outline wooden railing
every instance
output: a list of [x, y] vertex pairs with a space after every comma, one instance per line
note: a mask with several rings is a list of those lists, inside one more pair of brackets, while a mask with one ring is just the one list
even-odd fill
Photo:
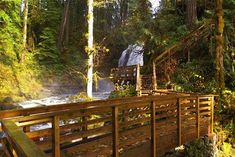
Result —
[[160, 64], [164, 61], [168, 59], [169, 59], [169, 57], [180, 51], [178, 51], [179, 48], [186, 45], [188, 46], [191, 42], [194, 43], [200, 40], [202, 36], [203, 37], [207, 37], [209, 35], [210, 31], [210, 22], [207, 22], [200, 26], [199, 26], [195, 29], [181, 38], [176, 42], [168, 48], [162, 52], [155, 58], [154, 59], [155, 66], [159, 65]]
[[137, 93], [138, 96], [142, 96], [142, 92], [143, 93], [147, 92], [150, 96], [152, 93], [152, 92], [157, 90], [156, 77], [154, 72], [154, 76], [152, 75], [142, 75], [141, 72], [141, 68], [143, 68], [139, 65], [132, 65], [134, 66], [130, 66], [115, 68], [111, 69], [111, 72], [110, 77], [114, 84], [119, 86], [125, 84], [129, 84], [135, 85], [135, 86]]
[[115, 68], [111, 69], [111, 73], [110, 76], [113, 82], [117, 83], [121, 83], [123, 81], [136, 81], [136, 76], [137, 78], [138, 73], [140, 73], [140, 66], [136, 65], [132, 65], [134, 66], [130, 66]]
[[[0, 112], [2, 128], [8, 142], [3, 142], [4, 146], [9, 146], [6, 152], [18, 154], [20, 156], [25, 153], [25, 156], [33, 151], [38, 152], [44, 155], [56, 157], [65, 156], [95, 156], [99, 155], [108, 156], [112, 155], [117, 157], [121, 154], [125, 154], [128, 150], [147, 141], [151, 141], [151, 146], [150, 150], [153, 157], [164, 154], [164, 153], [177, 146], [184, 144], [201, 136], [210, 135], [213, 129], [213, 111], [214, 97], [210, 95], [199, 95], [181, 96], [170, 94], [172, 95], [159, 96], [137, 97], [100, 101], [68, 104], [30, 109], [25, 109], [10, 111], [4, 111]], [[28, 147], [32, 145], [32, 150], [28, 152]], [[17, 137], [22, 136], [24, 142]], [[39, 125], [47, 127], [38, 128]]]

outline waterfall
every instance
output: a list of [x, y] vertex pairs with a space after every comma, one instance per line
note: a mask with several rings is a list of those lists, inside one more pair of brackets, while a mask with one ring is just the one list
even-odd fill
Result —
[[136, 44], [132, 45], [133, 44], [129, 45], [127, 49], [123, 51], [121, 57], [119, 58], [118, 67], [128, 66], [140, 64], [142, 67], [144, 63], [143, 60], [143, 55], [144, 51], [143, 46], [140, 46]]

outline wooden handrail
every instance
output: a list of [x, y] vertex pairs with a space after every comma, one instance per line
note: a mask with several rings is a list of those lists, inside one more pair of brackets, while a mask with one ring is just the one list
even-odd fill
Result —
[[1, 122], [3, 130], [7, 137], [8, 142], [9, 142], [15, 151], [16, 154], [20, 157], [47, 157], [45, 153], [30, 139], [26, 136], [24, 132], [13, 122], [8, 120], [2, 120]]
[[[132, 102], [137, 101], [142, 101], [151, 99], [155, 100], [160, 98], [163, 99], [168, 97], [167, 95], [165, 96], [151, 96], [149, 97], [145, 96], [132, 99], [134, 98], [132, 97], [128, 97], [115, 99], [103, 100], [99, 100], [90, 102], [86, 102], [68, 103], [56, 105], [46, 106], [33, 108], [21, 109], [17, 109], [0, 111], [0, 119], [4, 119], [6, 118], [8, 119], [12, 117], [22, 116], [35, 114], [44, 113], [54, 112], [59, 111], [63, 111], [77, 109], [82, 109], [90, 107], [104, 106], [108, 106], [111, 104], [115, 104], [119, 105], [120, 104]], [[169, 96], [172, 97], [172, 96], [173, 95]]]
[[160, 62], [159, 60], [163, 58], [166, 55], [171, 52], [171, 50], [175, 49], [175, 48], [179, 47], [179, 45], [183, 44], [181, 43], [185, 44], [185, 40], [186, 41], [190, 38], [195, 37], [193, 36], [197, 35], [198, 31], [201, 31], [201, 29], [206, 29], [208, 27], [208, 23], [204, 23], [203, 25], [199, 26], [194, 30], [192, 31], [188, 34], [178, 40], [175, 44], [163, 51], [160, 55], [156, 57], [156, 58], [152, 61], [156, 63], [157, 66]]
[[[18, 117], [6, 118], [15, 121], [26, 121], [40, 119], [44, 118], [44, 119], [60, 115], [60, 116], [67, 115], [72, 115], [70, 114], [77, 112], [75, 113], [79, 114], [79, 111], [84, 109], [101, 108], [111, 107], [118, 106], [126, 106], [124, 105], [139, 103], [155, 101], [162, 101], [171, 99], [184, 98], [188, 98], [197, 96], [198, 95], [192, 96], [186, 96], [170, 95], [172, 96], [166, 95], [162, 95], [164, 96], [154, 96], [136, 97], [132, 97], [131, 102], [128, 97], [127, 99], [123, 98], [124, 101], [121, 101], [121, 103], [117, 103], [116, 100], [109, 100], [111, 101], [107, 104], [93, 105], [93, 103], [87, 103], [87, 106], [84, 106], [83, 103], [81, 103], [82, 105], [77, 104], [76, 108], [73, 108], [73, 106], [72, 106], [72, 110], [67, 110], [69, 109], [64, 110], [60, 110], [52, 112], [47, 112], [45, 111], [44, 113], [40, 112], [38, 113], [34, 112], [33, 114], [27, 114], [27, 116], [22, 116]], [[7, 113], [8, 111], [1, 111]], [[33, 108], [32, 111], [37, 109]], [[94, 101], [95, 104], [98, 101]], [[205, 97], [210, 97], [209, 95]], [[116, 103], [116, 104], [111, 103], [113, 102]], [[11, 109], [9, 112], [12, 112]], [[101, 102], [105, 102], [107, 101], [103, 101]], [[71, 104], [66, 104], [69, 105]], [[27, 108], [26, 110], [28, 110]], [[23, 109], [22, 111], [24, 111]], [[80, 115], [82, 115], [81, 113]], [[17, 114], [17, 111], [16, 112]], [[1, 112], [0, 113], [1, 115]]]
[[[181, 95], [176, 95], [171, 95], [157, 96], [159, 95], [153, 96], [133, 97], [128, 97], [116, 99], [103, 100], [99, 100], [90, 102], [86, 102], [68, 103], [58, 105], [46, 106], [33, 108], [21, 109], [8, 110], [0, 111], [0, 119], [5, 119], [5, 118], [9, 119], [12, 117], [14, 117], [37, 114], [42, 113], [47, 113], [59, 111], [65, 111], [77, 109], [79, 110], [81, 109], [85, 109], [91, 107], [105, 106], [109, 106], [114, 104], [117, 105], [121, 105], [127, 103], [140, 101], [153, 100], [161, 99], [161, 100], [175, 97], [179, 97]], [[210, 95], [205, 95], [208, 96], [212, 96]], [[190, 96], [189, 93], [188, 96]]]

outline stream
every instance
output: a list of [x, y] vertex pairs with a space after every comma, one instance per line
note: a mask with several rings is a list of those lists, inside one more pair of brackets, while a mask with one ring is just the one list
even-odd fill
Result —
[[[17, 104], [23, 108], [31, 108], [45, 106], [49, 106], [61, 104], [67, 103], [80, 102], [85, 101], [81, 99], [79, 100], [71, 100], [70, 97], [74, 95], [71, 94], [65, 94], [61, 95], [53, 96], [41, 99], [35, 100], [30, 100]], [[110, 93], [110, 92], [105, 91], [107, 92], [93, 92], [93, 100], [104, 100], [108, 98]], [[48, 123], [40, 124], [31, 126], [30, 128], [30, 132], [31, 131], [46, 129], [51, 128], [52, 126], [52, 125], [49, 121]], [[60, 126], [65, 124], [64, 123], [63, 121], [60, 121]], [[70, 122], [71, 123], [73, 123], [72, 119]], [[43, 137], [42, 139], [39, 140], [43, 140]]]
[[[70, 103], [81, 102], [85, 100], [83, 99], [71, 99], [71, 97], [80, 94], [76, 92], [75, 92], [67, 94], [68, 93], [66, 93], [54, 95], [44, 98], [35, 100], [29, 100], [16, 104], [17, 105], [23, 108], [32, 108], [36, 107], [49, 106], [61, 104]], [[93, 100], [103, 100], [108, 98], [110, 93], [110, 92], [114, 90], [114, 84], [107, 78], [99, 80], [97, 89], [93, 89]]]
[[[60, 95], [47, 97], [47, 98], [40, 99], [34, 100], [30, 100], [19, 103], [17, 105], [21, 106], [23, 108], [32, 108], [36, 107], [49, 106], [68, 103], [80, 102], [85, 101], [81, 99], [79, 100], [74, 100], [70, 99], [70, 97], [76, 95], [74, 94], [62, 94]], [[93, 92], [93, 100], [104, 100], [108, 98], [110, 93], [109, 91], [105, 91], [103, 92]]]

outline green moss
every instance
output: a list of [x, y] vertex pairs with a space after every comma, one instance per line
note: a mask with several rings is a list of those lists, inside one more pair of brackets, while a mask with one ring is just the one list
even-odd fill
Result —
[[224, 142], [221, 146], [221, 149], [219, 150], [218, 157], [233, 157], [234, 155], [234, 150], [232, 148], [231, 144], [229, 143]]
[[92, 101], [92, 99], [88, 97], [86, 93], [85, 92], [81, 92], [76, 95], [71, 96], [70, 99], [70, 100], [75, 101]]
[[213, 151], [213, 147], [208, 138], [201, 138], [203, 139], [198, 139], [192, 142], [188, 145], [185, 146], [185, 150], [184, 155], [186, 157], [207, 157], [212, 156]]
[[128, 97], [132, 96], [136, 96], [136, 91], [135, 86], [131, 85], [124, 85], [116, 87], [116, 90], [111, 92], [109, 97], [110, 99], [115, 98]]

